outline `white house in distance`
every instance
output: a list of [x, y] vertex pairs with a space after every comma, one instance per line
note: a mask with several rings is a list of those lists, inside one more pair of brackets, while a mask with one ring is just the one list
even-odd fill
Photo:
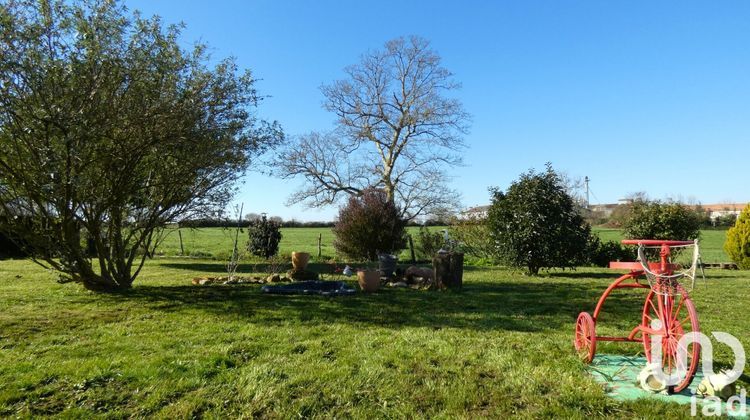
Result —
[[602, 217], [609, 218], [618, 206], [622, 205], [622, 203], [613, 203], [611, 204], [596, 204], [588, 206], [591, 212], [601, 213]]
[[747, 204], [741, 203], [721, 203], [719, 204], [710, 204], [702, 205], [703, 209], [707, 212], [711, 220], [714, 220], [722, 216], [733, 215], [738, 216], [743, 211]]
[[483, 219], [487, 217], [487, 214], [490, 207], [488, 204], [483, 206], [477, 206], [468, 208], [460, 213], [460, 218], [465, 219]]

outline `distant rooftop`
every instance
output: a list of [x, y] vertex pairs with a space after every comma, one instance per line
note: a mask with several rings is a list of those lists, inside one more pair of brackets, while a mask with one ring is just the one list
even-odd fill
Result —
[[701, 205], [705, 210], [710, 211], [742, 211], [746, 207], [747, 203], [722, 203], [718, 204], [705, 204]]

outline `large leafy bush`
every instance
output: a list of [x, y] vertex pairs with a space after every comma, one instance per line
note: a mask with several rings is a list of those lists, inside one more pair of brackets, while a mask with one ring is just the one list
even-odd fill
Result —
[[572, 267], [585, 260], [590, 227], [579, 213], [572, 198], [568, 193], [559, 175], [548, 164], [545, 173], [536, 173], [531, 170], [512, 183], [506, 192], [493, 189], [493, 199], [488, 214], [487, 222], [490, 234], [496, 244], [495, 252], [499, 258], [514, 267], [525, 267], [530, 274], [537, 274], [541, 268], [559, 268]]
[[346, 205], [340, 209], [336, 224], [333, 229], [335, 235], [334, 246], [337, 251], [345, 256], [353, 259], [375, 261], [379, 253], [392, 253], [406, 247], [406, 221], [400, 217], [400, 211], [393, 201], [389, 200], [385, 192], [375, 189], [365, 189], [361, 195], [351, 197]]
[[[121, 1], [0, 0], [0, 228], [38, 263], [58, 272], [60, 282], [74, 281], [93, 291], [110, 291], [130, 288], [147, 260], [168, 232], [165, 228], [175, 221], [205, 216], [223, 209], [234, 194], [234, 185], [250, 167], [251, 159], [280, 142], [284, 136], [277, 124], [260, 121], [254, 111], [263, 97], [256, 90], [255, 79], [232, 59], [211, 58], [205, 45], [199, 43], [186, 49], [179, 25], [165, 26], [158, 17], [148, 18], [128, 10]], [[92, 239], [87, 250], [85, 236]], [[16, 223], [22, 217], [29, 223]]]
[[697, 212], [685, 205], [674, 202], [665, 203], [657, 201], [635, 200], [631, 205], [623, 223], [624, 237], [632, 239], [654, 239], [677, 240], [690, 240], [698, 238], [700, 234], [701, 217]]

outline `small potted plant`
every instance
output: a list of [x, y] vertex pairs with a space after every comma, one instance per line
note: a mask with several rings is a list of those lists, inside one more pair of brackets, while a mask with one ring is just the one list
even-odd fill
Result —
[[357, 275], [358, 283], [360, 287], [363, 292], [374, 292], [378, 290], [380, 286], [380, 278], [381, 274], [380, 271], [366, 268], [362, 268], [357, 270]]

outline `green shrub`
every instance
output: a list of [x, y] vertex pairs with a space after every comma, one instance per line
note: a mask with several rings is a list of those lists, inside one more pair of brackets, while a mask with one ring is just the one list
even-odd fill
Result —
[[442, 248], [445, 246], [445, 239], [443, 234], [438, 231], [431, 231], [425, 226], [420, 226], [418, 233], [418, 243], [417, 247], [418, 258], [423, 259], [432, 259], [435, 254]]
[[697, 212], [687, 206], [676, 202], [664, 203], [658, 201], [636, 200], [630, 205], [630, 209], [623, 223], [624, 237], [631, 239], [654, 239], [677, 240], [690, 240], [698, 238], [700, 234], [701, 217]]
[[282, 237], [280, 230], [280, 224], [276, 221], [267, 219], [264, 214], [261, 218], [251, 222], [248, 229], [249, 240], [248, 245], [248, 250], [254, 255], [268, 259], [278, 253], [279, 243]]
[[734, 226], [738, 217], [734, 214], [730, 214], [722, 215], [718, 216], [714, 221], [713, 225], [717, 227], [722, 227], [726, 228]]
[[352, 259], [374, 261], [379, 253], [394, 253], [406, 247], [406, 221], [400, 217], [400, 211], [393, 201], [389, 200], [383, 191], [374, 189], [367, 189], [359, 196], [352, 196], [346, 205], [340, 209], [333, 231], [335, 238], [333, 245], [340, 254]]
[[595, 266], [604, 267], [608, 267], [610, 262], [615, 261], [635, 261], [637, 257], [637, 252], [635, 248], [622, 245], [619, 241], [601, 241], [597, 234], [591, 234], [587, 246], [587, 257], [585, 263]]
[[724, 250], [740, 269], [750, 269], [750, 206], [746, 206], [737, 219], [733, 227], [727, 231], [726, 240], [724, 246]]
[[472, 216], [469, 217], [455, 220], [451, 224], [449, 231], [451, 238], [456, 241], [459, 247], [466, 255], [485, 262], [495, 260], [495, 246], [490, 234], [486, 219]]
[[524, 174], [508, 188], [507, 192], [493, 190], [493, 199], [488, 214], [487, 222], [490, 234], [496, 245], [494, 250], [499, 258], [514, 267], [525, 267], [531, 275], [537, 274], [541, 268], [561, 268], [572, 267], [584, 260], [590, 231], [590, 227], [578, 212], [573, 199], [568, 193], [559, 175], [547, 163], [547, 170], [542, 173], [536, 173], [532, 170]]

